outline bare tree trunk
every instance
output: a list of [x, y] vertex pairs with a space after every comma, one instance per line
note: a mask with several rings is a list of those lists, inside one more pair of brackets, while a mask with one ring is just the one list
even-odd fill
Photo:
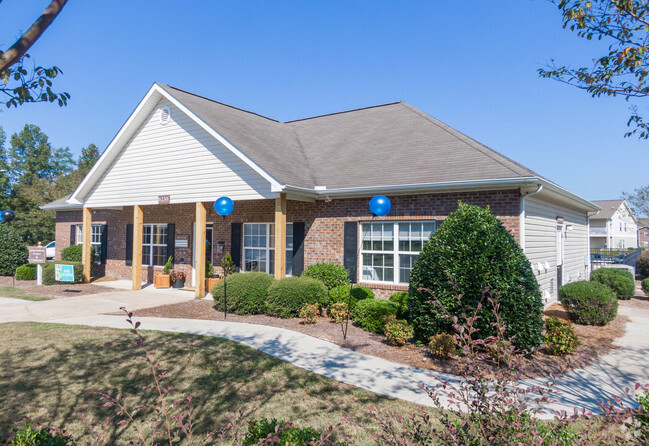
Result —
[[53, 0], [44, 12], [22, 36], [6, 51], [0, 54], [0, 73], [17, 62], [25, 54], [58, 15], [67, 2], [67, 0]]

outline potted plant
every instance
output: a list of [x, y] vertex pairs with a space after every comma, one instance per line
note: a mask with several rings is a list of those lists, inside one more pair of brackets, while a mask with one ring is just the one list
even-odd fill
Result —
[[163, 268], [163, 272], [154, 272], [154, 286], [157, 288], [169, 288], [171, 285], [170, 274], [172, 263], [172, 256], [169, 256], [167, 261]]
[[174, 288], [183, 288], [185, 283], [186, 273], [182, 271], [178, 271], [172, 270], [170, 274], [170, 279]]
[[206, 293], [210, 293], [212, 289], [222, 278], [214, 274], [214, 269], [212, 263], [206, 260]]

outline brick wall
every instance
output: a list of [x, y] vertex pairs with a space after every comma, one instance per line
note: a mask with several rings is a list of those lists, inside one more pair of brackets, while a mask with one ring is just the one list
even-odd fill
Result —
[[[390, 197], [392, 208], [389, 216], [373, 218], [368, 207], [368, 198], [334, 200], [330, 202], [319, 201], [314, 203], [297, 201], [287, 201], [287, 222], [305, 221], [304, 266], [319, 262], [343, 263], [343, 229], [345, 221], [387, 221], [440, 220], [456, 209], [459, 201], [484, 207], [488, 205], [492, 211], [519, 242], [519, 227], [520, 195], [518, 190], [495, 191], [399, 196]], [[132, 207], [126, 207], [122, 210], [93, 210], [93, 223], [108, 224], [108, 259], [105, 268], [105, 275], [131, 279], [131, 268], [125, 265], [125, 243], [126, 225], [134, 220]], [[176, 234], [187, 234], [190, 239], [189, 248], [175, 248], [175, 267], [188, 273], [190, 284], [195, 204], [190, 204], [143, 206], [144, 223], [175, 223]], [[230, 229], [233, 222], [250, 223], [254, 222], [263, 223], [274, 222], [275, 200], [236, 201], [233, 213], [225, 218], [216, 214], [211, 203], [207, 203], [207, 222], [214, 222], [213, 245], [224, 241], [226, 252], [230, 252]], [[62, 249], [70, 244], [70, 224], [81, 224], [81, 211], [58, 211], [56, 222], [57, 259]], [[377, 297], [386, 297], [396, 290], [403, 290], [404, 286], [365, 284], [375, 290]], [[163, 269], [143, 267], [143, 280], [152, 281], [153, 271]], [[217, 254], [215, 247], [213, 257], [215, 268], [218, 272], [222, 254]]]

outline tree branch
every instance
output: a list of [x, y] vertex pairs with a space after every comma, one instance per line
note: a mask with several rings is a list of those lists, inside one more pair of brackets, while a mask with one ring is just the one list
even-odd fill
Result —
[[0, 54], [0, 73], [9, 67], [17, 62], [29, 49], [43, 33], [58, 15], [67, 2], [67, 0], [53, 0], [43, 13], [21, 37], [6, 51]]

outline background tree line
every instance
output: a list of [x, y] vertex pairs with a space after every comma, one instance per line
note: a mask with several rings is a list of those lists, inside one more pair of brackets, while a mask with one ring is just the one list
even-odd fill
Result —
[[16, 218], [11, 224], [14, 231], [19, 234], [27, 245], [34, 245], [38, 242], [46, 243], [54, 239], [55, 229], [55, 212], [42, 210], [38, 207], [72, 193], [100, 156], [98, 149], [93, 143], [82, 149], [79, 158], [75, 160], [69, 148], [53, 148], [46, 134], [36, 125], [27, 124], [22, 130], [9, 138], [0, 126], [0, 210], [10, 209], [16, 213]]

